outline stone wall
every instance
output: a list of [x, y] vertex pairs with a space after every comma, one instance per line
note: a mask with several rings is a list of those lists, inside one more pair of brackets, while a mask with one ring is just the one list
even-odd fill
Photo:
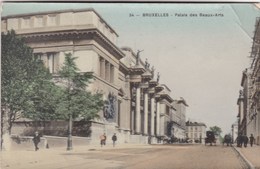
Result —
[[[58, 136], [65, 137], [68, 135], [68, 122], [66, 121], [50, 121], [46, 122], [32, 121], [16, 121], [18, 122], [14, 122], [11, 134], [15, 135], [26, 136], [33, 136], [34, 132], [37, 131], [42, 135]], [[91, 122], [85, 121], [74, 121], [73, 124], [73, 130], [72, 135], [75, 136], [90, 137], [91, 135]]]

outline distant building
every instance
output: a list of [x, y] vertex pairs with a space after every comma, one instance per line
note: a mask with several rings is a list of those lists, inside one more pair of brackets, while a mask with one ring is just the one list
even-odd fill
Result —
[[205, 142], [206, 134], [206, 130], [207, 126], [203, 123], [187, 121], [186, 124], [186, 136], [188, 139], [193, 141], [194, 142], [198, 142], [203, 143]]
[[172, 132], [174, 136], [175, 137], [179, 139], [185, 139], [186, 137], [185, 131], [186, 129], [186, 107], [188, 107], [188, 105], [184, 99], [182, 98], [178, 99], [180, 100], [174, 100], [172, 104], [173, 109], [172, 110]]

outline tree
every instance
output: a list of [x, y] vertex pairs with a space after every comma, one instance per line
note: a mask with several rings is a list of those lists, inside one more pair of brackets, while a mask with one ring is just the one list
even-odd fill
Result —
[[90, 92], [86, 91], [88, 85], [93, 76], [88, 73], [80, 73], [75, 61], [78, 58], [73, 57], [71, 53], [65, 53], [65, 60], [63, 65], [58, 73], [60, 78], [59, 83], [64, 87], [63, 93], [61, 96], [57, 111], [60, 112], [61, 116], [69, 121], [68, 138], [68, 143], [67, 150], [72, 150], [72, 135], [73, 119], [79, 118], [83, 120], [87, 120], [92, 119], [98, 117], [98, 111], [102, 109], [103, 105], [102, 96], [100, 93], [91, 94]]
[[[53, 89], [54, 84], [51, 80], [52, 76], [44, 66], [42, 61], [34, 57], [33, 53], [31, 48], [27, 46], [23, 38], [17, 36], [13, 30], [1, 35], [2, 39], [1, 78], [1, 113], [2, 119], [1, 123], [3, 127], [2, 133], [10, 135], [11, 133], [12, 125], [15, 120], [21, 117], [29, 117], [33, 119], [43, 119], [38, 116], [43, 114], [38, 112], [39, 105], [34, 98], [41, 98], [40, 102], [45, 104], [42, 107], [49, 109], [53, 106], [49, 99], [49, 98], [42, 97], [42, 93], [53, 93], [54, 87]], [[49, 114], [45, 114], [45, 118], [50, 116], [51, 111]]]
[[217, 126], [212, 126], [214, 127], [210, 127], [210, 131], [212, 131], [216, 136], [220, 136], [221, 132], [222, 134], [222, 129], [221, 128]]

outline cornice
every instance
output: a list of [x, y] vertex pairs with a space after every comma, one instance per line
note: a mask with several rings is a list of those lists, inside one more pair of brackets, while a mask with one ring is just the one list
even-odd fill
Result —
[[81, 30], [77, 30], [75, 29], [58, 31], [46, 32], [29, 33], [19, 34], [20, 36], [24, 37], [27, 42], [35, 42], [40, 41], [55, 40], [59, 39], [62, 40], [66, 40], [85, 39], [94, 40], [97, 42], [113, 55], [119, 60], [124, 57], [125, 54], [116, 46], [99, 31], [98, 29], [94, 28], [93, 29]]

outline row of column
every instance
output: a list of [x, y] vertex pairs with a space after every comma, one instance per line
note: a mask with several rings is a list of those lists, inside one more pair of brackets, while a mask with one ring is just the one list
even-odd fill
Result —
[[112, 83], [114, 82], [114, 66], [104, 59], [102, 58], [100, 58], [100, 77]]
[[[141, 109], [140, 105], [141, 101], [140, 99], [141, 94], [141, 90], [139, 86], [136, 89], [136, 103], [135, 110], [136, 114], [135, 119], [135, 131], [137, 134], [141, 134]], [[148, 135], [148, 105], [148, 92], [145, 92], [144, 95], [144, 129], [143, 134]], [[155, 98], [153, 97], [151, 97], [151, 114], [150, 118], [151, 126], [150, 124], [151, 129], [151, 133], [149, 134], [153, 135], [155, 134], [154, 131], [155, 123], [154, 119], [155, 105]], [[159, 136], [160, 134], [160, 104], [158, 100], [156, 103], [156, 135]]]

